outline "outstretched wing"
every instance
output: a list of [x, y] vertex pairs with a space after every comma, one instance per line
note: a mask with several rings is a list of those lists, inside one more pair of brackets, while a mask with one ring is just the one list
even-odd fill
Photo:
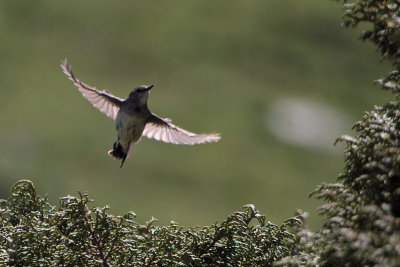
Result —
[[148, 138], [168, 143], [192, 145], [197, 144], [212, 142], [216, 142], [220, 140], [220, 136], [218, 133], [202, 134], [197, 134], [190, 132], [178, 127], [171, 123], [171, 120], [167, 119], [163, 119], [152, 113], [147, 122], [145, 128], [142, 135]]
[[82, 82], [77, 79], [72, 72], [71, 67], [68, 63], [66, 59], [61, 63], [61, 67], [64, 73], [68, 76], [70, 80], [74, 82], [74, 85], [78, 87], [78, 89], [82, 94], [94, 107], [98, 109], [105, 114], [110, 118], [115, 120], [116, 117], [123, 100], [119, 98], [112, 95], [106, 90], [101, 91]]

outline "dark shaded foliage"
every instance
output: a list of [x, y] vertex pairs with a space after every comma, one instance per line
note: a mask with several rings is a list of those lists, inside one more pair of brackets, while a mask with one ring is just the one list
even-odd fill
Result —
[[399, 27], [400, 23], [399, 10], [399, 2], [395, 0], [344, 0], [344, 6], [345, 14], [343, 18], [343, 25], [347, 27], [351, 26], [352, 27], [356, 26], [361, 23], [365, 22], [370, 28], [363, 31], [361, 35], [361, 40], [369, 40], [376, 44], [378, 50], [384, 59], [392, 60], [397, 67], [400, 62], [399, 60], [400, 36], [400, 31]]
[[304, 265], [313, 266], [317, 265], [326, 266], [400, 266], [400, 105], [399, 101], [400, 77], [399, 73], [400, 45], [400, 1], [384, 1], [358, 0], [356, 1], [344, 1], [345, 14], [343, 20], [344, 26], [356, 26], [361, 23], [365, 23], [368, 28], [362, 32], [361, 39], [373, 41], [383, 58], [393, 62], [396, 69], [384, 78], [377, 80], [383, 89], [393, 91], [396, 100], [388, 103], [382, 107], [375, 106], [372, 111], [366, 112], [361, 121], [357, 122], [354, 127], [357, 133], [357, 137], [343, 136], [337, 140], [346, 143], [345, 160], [345, 168], [343, 173], [339, 175], [337, 184], [322, 184], [311, 195], [326, 202], [318, 212], [325, 217], [322, 229], [314, 233], [303, 226], [296, 228], [298, 244], [296, 256], [283, 259], [279, 264], [295, 266]]
[[279, 227], [269, 222], [251, 205], [245, 206], [243, 212], [235, 212], [224, 221], [210, 226], [184, 229], [173, 222], [168, 226], [155, 226], [156, 219], [152, 219], [143, 226], [134, 222], [135, 214], [129, 213], [122, 216], [113, 216], [107, 212], [108, 207], [100, 208], [88, 206], [89, 201], [87, 194], [76, 197], [70, 196], [62, 198], [58, 208], [49, 204], [46, 198], [37, 195], [32, 183], [27, 180], [22, 180], [13, 185], [10, 199], [1, 201], [0, 218], [0, 265], [25, 266], [239, 266], [267, 266], [284, 257], [292, 254], [295, 243], [295, 237], [285, 229], [300, 223], [299, 217], [287, 220]]

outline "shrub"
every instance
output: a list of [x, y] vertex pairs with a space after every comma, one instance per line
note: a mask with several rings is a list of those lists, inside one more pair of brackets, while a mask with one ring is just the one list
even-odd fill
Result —
[[400, 77], [399, 73], [400, 63], [400, 26], [399, 1], [356, 0], [354, 1], [344, 1], [345, 14], [343, 18], [343, 25], [347, 27], [365, 23], [368, 28], [362, 32], [361, 39], [373, 41], [383, 58], [391, 61], [395, 68], [387, 77], [377, 80], [384, 90], [391, 90], [396, 98], [382, 107], [375, 106], [372, 111], [366, 112], [361, 121], [357, 122], [354, 127], [358, 135], [355, 137], [343, 136], [337, 140], [346, 143], [344, 172], [338, 176], [338, 183], [320, 185], [311, 195], [326, 202], [319, 210], [319, 213], [324, 216], [323, 228], [315, 233], [310, 232], [305, 226], [296, 226], [297, 236], [297, 256], [282, 259], [278, 265], [341, 266], [400, 266], [400, 105], [399, 101]]
[[153, 218], [143, 225], [134, 222], [135, 214], [131, 212], [121, 216], [114, 216], [108, 213], [108, 207], [99, 208], [90, 206], [88, 195], [79, 193], [79, 197], [69, 196], [61, 198], [59, 207], [51, 206], [46, 198], [37, 195], [33, 183], [27, 180], [18, 181], [12, 188], [10, 199], [0, 201], [0, 265], [25, 266], [239, 266], [267, 266], [284, 257], [292, 254], [295, 243], [295, 237], [285, 229], [301, 223], [298, 217], [287, 220], [279, 227], [269, 222], [251, 205], [246, 205], [243, 211], [233, 213], [223, 222], [203, 227], [193, 227], [185, 230], [174, 222], [167, 226], [155, 226], [156, 219]]

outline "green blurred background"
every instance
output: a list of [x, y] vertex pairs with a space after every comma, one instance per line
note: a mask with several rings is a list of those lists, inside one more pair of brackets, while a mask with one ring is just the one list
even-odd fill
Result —
[[[308, 0], [266, 1], [93, 1], [26, 1], [3, 0], [0, 5], [0, 197], [7, 198], [11, 184], [20, 179], [32, 179], [40, 194], [46, 194], [55, 205], [58, 197], [87, 191], [99, 206], [110, 204], [112, 213], [121, 214], [131, 210], [137, 213], [139, 223], [153, 216], [165, 224], [173, 220], [184, 226], [205, 225], [222, 219], [245, 204], [252, 203], [274, 223], [280, 223], [298, 208], [311, 212], [309, 223], [314, 227], [320, 222], [314, 209], [321, 203], [307, 196], [320, 182], [333, 182], [343, 167], [343, 146], [325, 150], [285, 142], [268, 129], [269, 108], [281, 98], [302, 99], [343, 112], [350, 122], [342, 134], [351, 133], [350, 126], [375, 104], [381, 104], [390, 97], [373, 85], [373, 81], [390, 71], [390, 65], [381, 64], [373, 46], [358, 41], [359, 30], [344, 30], [340, 28], [341, 8], [337, 2]], [[172, 118], [177, 125], [195, 132], [220, 132], [223, 138], [219, 143], [195, 146], [176, 146], [145, 139], [133, 147], [132, 153], [122, 169], [107, 154], [116, 137], [113, 122], [90, 105], [61, 71], [59, 64], [64, 57], [68, 59], [79, 79], [100, 89], [108, 89], [117, 96], [126, 97], [133, 88], [142, 84], [157, 84], [149, 98], [150, 109], [161, 116]], [[333, 147], [334, 137], [329, 137], [326, 146]], [[286, 120], [275, 118], [285, 125]]]

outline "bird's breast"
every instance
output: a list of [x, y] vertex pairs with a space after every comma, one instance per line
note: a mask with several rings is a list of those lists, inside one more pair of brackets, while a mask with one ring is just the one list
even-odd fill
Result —
[[118, 139], [125, 143], [136, 142], [140, 139], [145, 126], [146, 117], [141, 114], [129, 113], [124, 112], [120, 110], [117, 115], [115, 122], [115, 126], [118, 133]]

